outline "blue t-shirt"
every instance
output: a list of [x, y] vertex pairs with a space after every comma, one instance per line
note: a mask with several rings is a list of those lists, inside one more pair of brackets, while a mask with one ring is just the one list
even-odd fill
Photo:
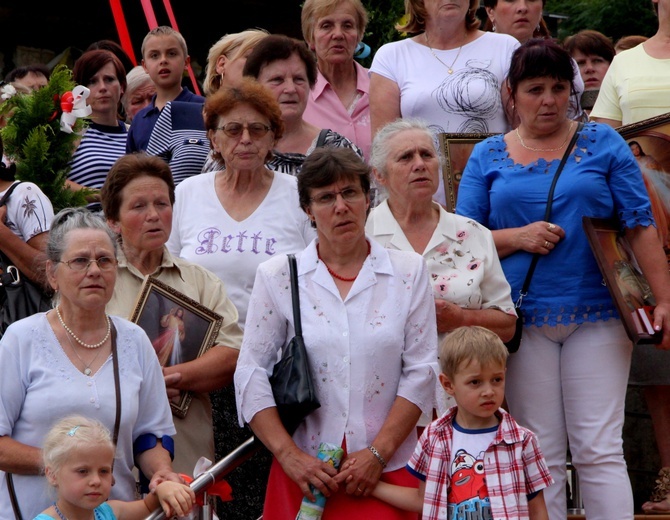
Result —
[[[138, 151], [143, 151], [147, 149], [151, 133], [161, 112], [161, 110], [155, 106], [156, 95], [154, 95], [151, 104], [139, 111], [132, 120], [128, 134], [126, 145], [126, 153], [132, 153]], [[178, 101], [204, 103], [205, 101], [204, 97], [192, 93], [184, 86], [181, 92], [173, 101]]]
[[[95, 520], [116, 520], [116, 517], [113, 512], [111, 507], [107, 503], [103, 503], [94, 510]], [[34, 518], [34, 520], [54, 520], [54, 518], [48, 515], [41, 513]]]
[[[522, 306], [527, 324], [548, 325], [589, 322], [618, 316], [582, 226], [582, 217], [618, 218], [623, 228], [654, 225], [649, 199], [638, 164], [624, 139], [606, 124], [587, 123], [581, 131], [575, 148], [566, 163], [556, 186], [550, 220], [563, 228], [566, 235], [549, 254], [540, 258]], [[477, 144], [474, 148], [463, 174], [458, 193], [456, 213], [470, 217], [492, 230], [520, 227], [544, 219], [548, 193], [560, 159], [548, 163], [541, 159], [529, 165], [518, 164], [509, 158], [503, 135], [496, 135]], [[533, 254], [519, 251], [500, 260], [511, 288], [513, 299], [517, 299]]]

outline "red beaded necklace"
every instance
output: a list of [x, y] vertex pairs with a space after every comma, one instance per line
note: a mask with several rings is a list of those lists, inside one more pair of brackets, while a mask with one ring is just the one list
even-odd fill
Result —
[[[317, 254], [318, 258], [324, 265], [330, 274], [335, 278], [345, 282], [351, 282], [356, 281], [357, 275], [351, 278], [344, 277], [338, 274], [331, 269], [322, 258], [320, 254], [318, 242], [316, 246], [317, 248]], [[371, 251], [371, 246], [369, 241], [366, 241], [367, 245], [367, 252], [366, 256], [369, 256]]]

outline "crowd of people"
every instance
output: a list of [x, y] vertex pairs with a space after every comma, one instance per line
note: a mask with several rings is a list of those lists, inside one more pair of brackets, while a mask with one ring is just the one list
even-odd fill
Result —
[[[651, 0], [658, 16], [657, 34], [649, 38], [632, 35], [617, 42], [589, 28], [558, 42], [552, 37], [542, 17], [545, 0], [484, 0], [485, 20], [477, 16], [480, 0], [405, 0], [405, 15], [395, 28], [405, 36], [376, 50], [368, 70], [354, 56], [366, 33], [368, 14], [360, 0], [304, 0], [301, 19], [303, 40], [255, 28], [223, 36], [210, 48], [201, 97], [182, 84], [190, 58], [183, 35], [164, 25], [146, 33], [137, 67], [114, 41], [96, 41], [73, 63], [72, 80], [86, 89], [87, 121], [67, 163], [69, 189], [85, 190], [88, 206], [55, 210], [38, 185], [15, 178], [20, 167], [9, 153], [0, 164], [0, 251], [3, 264], [52, 295], [52, 309], [14, 321], [0, 338], [0, 519], [142, 518], [155, 508], [184, 515], [197, 503], [182, 475], [192, 475], [201, 457], [214, 461], [251, 433], [267, 448], [229, 475], [234, 500], [217, 506], [230, 519], [291, 520], [318, 495], [323, 520], [489, 518], [566, 519], [567, 457], [579, 475], [580, 496], [588, 519], [633, 519], [635, 506], [622, 445], [627, 385], [643, 385], [662, 464], [658, 484], [641, 510], [670, 514], [670, 273], [668, 268], [669, 192], [656, 191], [649, 169], [663, 169], [636, 141], [627, 142], [615, 128], [670, 112], [662, 97], [670, 82], [670, 0]], [[616, 220], [655, 301], [651, 321], [659, 342], [634, 350], [581, 224], [584, 217]], [[281, 422], [270, 382], [274, 366], [300, 327], [307, 347], [309, 369], [320, 404], [291, 432]], [[150, 328], [138, 322], [136, 304], [152, 279], [222, 319], [207, 348], [193, 357], [188, 305], [160, 307]], [[473, 147], [460, 181], [454, 214], [445, 210], [441, 133], [493, 134]], [[49, 84], [49, 68], [39, 65], [16, 68], [7, 77], [2, 99], [29, 95]], [[296, 327], [288, 257], [295, 254], [301, 325]], [[343, 449], [337, 466], [319, 458], [323, 442]], [[520, 330], [523, 339], [517, 352], [505, 346]], [[174, 405], [187, 392], [190, 404], [177, 414]]]

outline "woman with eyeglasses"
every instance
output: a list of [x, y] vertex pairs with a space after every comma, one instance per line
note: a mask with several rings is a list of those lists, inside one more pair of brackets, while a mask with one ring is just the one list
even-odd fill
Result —
[[[259, 265], [249, 306], [243, 342], [234, 377], [240, 423], [247, 423], [274, 456], [263, 515], [264, 520], [294, 520], [304, 496], [313, 500], [315, 488], [327, 496], [322, 520], [417, 519], [418, 514], [401, 511], [370, 496], [379, 480], [417, 487], [419, 482], [404, 468], [417, 442], [416, 424], [422, 412], [430, 412], [434, 406], [437, 345], [434, 304], [425, 262], [416, 252], [386, 249], [365, 234], [365, 220], [370, 207], [370, 167], [350, 149], [322, 147], [306, 158], [298, 177], [300, 205], [316, 228], [317, 238], [296, 255], [302, 328], [312, 375], [321, 407], [310, 414], [291, 437], [280, 421], [268, 380], [278, 355], [295, 333], [287, 256], [279, 255]], [[340, 471], [316, 457], [321, 441], [341, 446], [345, 452]]]
[[[262, 262], [280, 253], [293, 253], [301, 250], [316, 236], [307, 219], [299, 207], [296, 177], [269, 169], [266, 164], [278, 139], [282, 137], [284, 128], [280, 109], [274, 97], [266, 88], [249, 78], [245, 78], [236, 86], [222, 88], [207, 98], [205, 109], [205, 123], [216, 164], [225, 164], [225, 168], [187, 178], [177, 187], [172, 222], [172, 231], [167, 246], [171, 253], [208, 269], [223, 281], [229, 296], [239, 311], [239, 326], [243, 329], [257, 266]], [[225, 505], [227, 518], [256, 518], [260, 516], [270, 462], [267, 453], [263, 452], [231, 474], [231, 485], [240, 490], [237, 501]], [[226, 388], [214, 397], [221, 400], [216, 413], [224, 417], [215, 424], [225, 426], [227, 432], [218, 449], [229, 452], [251, 435], [249, 429], [234, 431], [235, 407], [232, 389]]]
[[[171, 456], [174, 426], [165, 393], [161, 368], [148, 337], [140, 327], [116, 316], [109, 316], [105, 309], [113, 294], [117, 275], [116, 240], [103, 220], [90, 211], [81, 208], [63, 210], [54, 217], [47, 244], [46, 276], [56, 293], [55, 308], [45, 313], [38, 313], [10, 325], [0, 342], [0, 508], [3, 518], [33, 518], [54, 501], [43, 473], [41, 447], [45, 436], [54, 423], [64, 416], [75, 413], [99, 420], [111, 431], [118, 429], [114, 470], [116, 484], [112, 489], [112, 499], [134, 500], [136, 487], [133, 469], [135, 463], [150, 480], [151, 489], [166, 479], [180, 482], [180, 477], [172, 470]], [[11, 474], [17, 511], [13, 514], [7, 474]], [[119, 375], [115, 377], [115, 364]]]

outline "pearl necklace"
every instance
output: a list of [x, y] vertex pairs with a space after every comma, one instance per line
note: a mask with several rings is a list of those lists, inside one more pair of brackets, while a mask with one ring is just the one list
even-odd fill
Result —
[[109, 337], [111, 333], [111, 322], [109, 316], [105, 315], [107, 322], [107, 330], [106, 334], [103, 339], [99, 342], [95, 344], [88, 344], [84, 342], [67, 326], [63, 320], [58, 305], [56, 308], [57, 315], [60, 322], [64, 329], [81, 345], [89, 349], [95, 349], [100, 347], [106, 342]]
[[571, 135], [572, 129], [574, 125], [574, 121], [571, 121], [566, 137], [563, 143], [559, 147], [553, 148], [536, 148], [526, 145], [521, 136], [518, 127], [515, 130], [518, 139], [522, 147], [528, 150], [536, 152], [551, 152], [558, 151], [565, 147], [568, 142]]
[[[319, 248], [319, 244], [317, 244], [317, 254], [318, 258], [324, 265], [329, 273], [335, 278], [345, 282], [351, 282], [356, 281], [357, 275], [351, 278], [344, 277], [338, 274], [331, 269], [322, 258], [320, 254]], [[370, 242], [365, 241], [367, 242], [367, 252], [366, 257], [370, 255], [371, 247]]]
[[430, 51], [434, 58], [447, 68], [448, 74], [453, 74], [453, 67], [460, 55], [462, 49], [462, 45], [459, 47], [458, 52], [455, 58], [450, 66], [443, 62], [436, 54], [433, 49], [430, 45], [428, 38], [427, 32], [424, 32], [424, 36], [428, 47]]

